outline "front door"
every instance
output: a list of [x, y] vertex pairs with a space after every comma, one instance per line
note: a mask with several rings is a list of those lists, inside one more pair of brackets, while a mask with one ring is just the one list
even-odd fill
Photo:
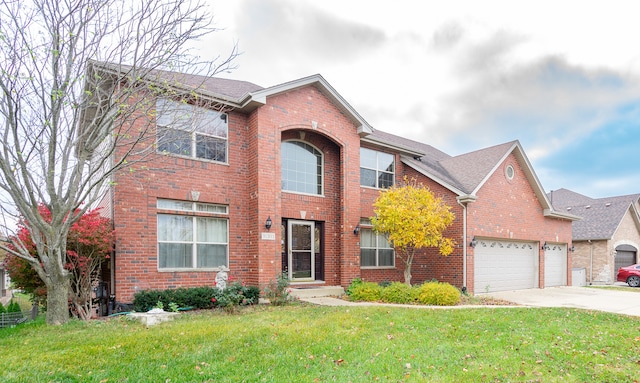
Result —
[[289, 274], [288, 276], [291, 281], [311, 281], [315, 280], [315, 224], [311, 221], [288, 220], [288, 254]]

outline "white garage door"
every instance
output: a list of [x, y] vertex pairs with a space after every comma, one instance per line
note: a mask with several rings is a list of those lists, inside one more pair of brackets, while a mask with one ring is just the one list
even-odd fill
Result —
[[544, 280], [544, 287], [561, 286], [567, 286], [567, 250], [566, 245], [559, 245], [549, 244], [548, 249], [544, 250], [545, 267]]
[[474, 250], [474, 292], [478, 293], [524, 289], [538, 287], [538, 267], [537, 256], [538, 252], [537, 243], [533, 243], [493, 240], [478, 240]]

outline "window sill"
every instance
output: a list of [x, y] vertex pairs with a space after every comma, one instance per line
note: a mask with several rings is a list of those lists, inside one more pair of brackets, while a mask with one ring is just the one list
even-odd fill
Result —
[[163, 157], [177, 158], [190, 160], [208, 163], [220, 165], [229, 165], [229, 163], [227, 162], [218, 161], [195, 157], [176, 154], [175, 153], [163, 152], [157, 152], [155, 153]]
[[360, 269], [367, 270], [381, 270], [396, 269], [396, 267], [394, 266], [361, 266]]
[[222, 270], [219, 268], [160, 268], [156, 270], [161, 273], [165, 273], [184, 272], [218, 272]]

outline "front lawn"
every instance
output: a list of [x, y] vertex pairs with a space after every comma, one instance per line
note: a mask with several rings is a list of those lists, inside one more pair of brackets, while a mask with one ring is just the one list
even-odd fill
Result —
[[124, 317], [88, 322], [73, 321], [61, 327], [48, 327], [39, 321], [0, 331], [0, 382], [359, 382], [370, 381], [393, 382], [632, 382], [637, 378], [640, 359], [640, 318], [574, 309], [505, 307], [432, 309], [384, 307], [322, 307], [307, 305], [280, 307], [250, 307], [232, 315], [219, 311], [184, 313], [176, 320], [147, 328]]

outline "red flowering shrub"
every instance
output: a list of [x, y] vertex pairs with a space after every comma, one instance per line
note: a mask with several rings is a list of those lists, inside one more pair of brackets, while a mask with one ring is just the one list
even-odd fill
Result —
[[[98, 281], [98, 274], [103, 261], [108, 258], [114, 242], [114, 233], [110, 219], [100, 216], [98, 208], [85, 213], [71, 228], [67, 240], [67, 259], [64, 267], [71, 272], [71, 288], [69, 300], [71, 312], [78, 318], [87, 319], [91, 317], [92, 297], [92, 284]], [[31, 266], [28, 261], [13, 255], [7, 255], [5, 261], [5, 267], [15, 286], [30, 294], [35, 303], [45, 303], [46, 289], [45, 285]], [[24, 225], [20, 225], [14, 241], [20, 241], [34, 258], [38, 257], [35, 245], [28, 230]], [[50, 213], [46, 206], [42, 205], [38, 207], [40, 214], [46, 220], [50, 220]]]

